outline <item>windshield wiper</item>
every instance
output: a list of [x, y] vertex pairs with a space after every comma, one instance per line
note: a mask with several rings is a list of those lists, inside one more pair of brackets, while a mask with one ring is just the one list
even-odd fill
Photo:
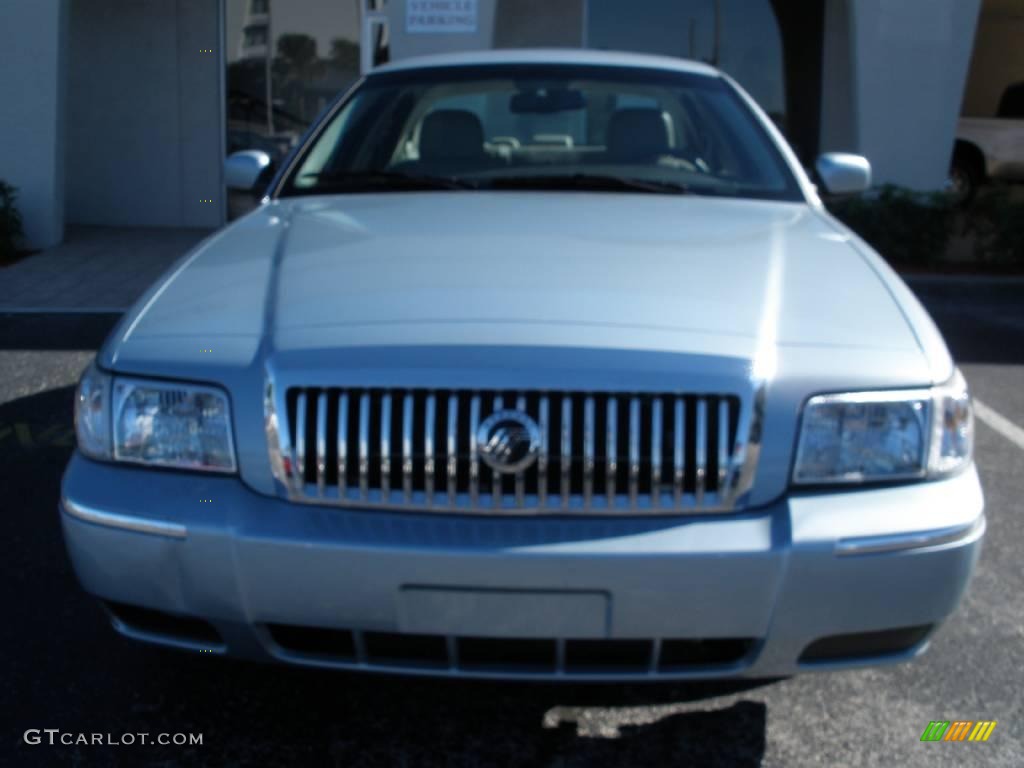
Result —
[[664, 180], [654, 180], [610, 175], [577, 173], [569, 175], [515, 176], [488, 179], [487, 187], [495, 189], [588, 190], [597, 191], [630, 191], [661, 194], [690, 194], [690, 189], [685, 184]]
[[452, 177], [411, 174], [389, 171], [370, 171], [348, 172], [333, 171], [314, 174], [305, 174], [301, 178], [316, 180], [316, 185], [299, 189], [304, 192], [315, 193], [321, 191], [335, 191], [339, 190], [356, 191], [404, 190], [473, 189], [478, 185], [471, 182]]

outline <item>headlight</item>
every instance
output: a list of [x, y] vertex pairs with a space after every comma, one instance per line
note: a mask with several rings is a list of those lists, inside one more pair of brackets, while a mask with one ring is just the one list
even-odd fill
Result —
[[109, 410], [111, 378], [91, 365], [80, 378], [75, 400], [75, 424], [78, 447], [85, 455], [99, 459], [110, 459], [112, 451]]
[[226, 393], [213, 387], [108, 376], [92, 367], [83, 375], [76, 402], [76, 419], [79, 447], [86, 455], [96, 458], [192, 470], [234, 472], [236, 467], [231, 430], [230, 409]]
[[968, 390], [962, 376], [958, 370], [947, 384], [932, 389], [851, 393], [818, 396], [810, 399], [804, 408], [793, 478], [795, 484], [848, 483], [939, 477], [954, 473], [970, 462], [973, 448], [973, 419]]

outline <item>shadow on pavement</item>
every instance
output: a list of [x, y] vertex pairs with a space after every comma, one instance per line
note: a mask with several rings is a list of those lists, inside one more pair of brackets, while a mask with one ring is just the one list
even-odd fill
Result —
[[910, 285], [940, 329], [954, 358], [957, 363], [984, 363], [1010, 365], [1024, 364], [1024, 287], [1019, 282], [1002, 284], [995, 281], [964, 281], [922, 282], [910, 281]]
[[121, 317], [121, 313], [0, 313], [0, 350], [97, 350]]

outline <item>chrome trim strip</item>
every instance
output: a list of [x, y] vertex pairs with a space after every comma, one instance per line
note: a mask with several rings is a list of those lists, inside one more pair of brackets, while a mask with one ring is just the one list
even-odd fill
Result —
[[268, 377], [265, 383], [264, 396], [264, 430], [268, 445], [268, 453], [273, 475], [287, 490], [290, 496], [293, 491], [294, 466], [290, 447], [291, 441], [287, 431], [288, 427], [287, 420], [279, 420], [278, 413], [287, 413], [283, 407], [278, 407], [282, 396], [280, 390], [275, 389], [273, 381]]
[[662, 402], [661, 398], [654, 398], [652, 402], [651, 448], [651, 493], [652, 503], [656, 506], [660, 504], [662, 463], [662, 439], [663, 417]]
[[428, 506], [433, 504], [435, 461], [436, 400], [436, 395], [432, 393], [427, 396], [426, 404], [425, 427], [424, 439], [425, 443], [425, 465], [424, 463], [426, 502]]
[[481, 400], [479, 394], [474, 394], [471, 399], [470, 406], [470, 430], [469, 434], [470, 446], [470, 474], [469, 483], [471, 504], [476, 508], [479, 500], [479, 457], [477, 437], [480, 421]]
[[402, 454], [402, 478], [403, 496], [406, 501], [410, 501], [412, 493], [412, 479], [414, 467], [412, 451], [413, 419], [414, 400], [412, 394], [406, 394], [403, 399]]
[[380, 446], [381, 454], [380, 462], [381, 480], [381, 491], [385, 500], [390, 496], [391, 450], [391, 421], [392, 401], [391, 394], [385, 393], [382, 398], [381, 408]]
[[591, 505], [593, 498], [593, 492], [595, 461], [595, 402], [593, 397], [587, 396], [584, 401], [583, 453], [583, 482], [584, 502], [587, 506]]
[[703, 506], [707, 464], [708, 432], [707, 425], [707, 401], [702, 397], [697, 400], [696, 411], [696, 486], [695, 491], [697, 507]]
[[685, 400], [681, 397], [676, 397], [674, 404], [673, 469], [673, 493], [675, 506], [680, 506], [682, 502], [685, 476]]
[[368, 495], [369, 449], [369, 426], [370, 396], [367, 392], [360, 396], [359, 405], [359, 430], [358, 453], [359, 489], [360, 498], [365, 500]]
[[458, 422], [458, 409], [459, 401], [457, 395], [451, 394], [448, 399], [447, 430], [447, 488], [449, 504], [454, 504], [456, 499], [458, 456], [457, 450]]
[[631, 509], [637, 506], [640, 468], [640, 403], [638, 398], [632, 397], [629, 404], [629, 434], [628, 445], [629, 477], [628, 487], [629, 493], [629, 505]]
[[562, 508], [568, 508], [570, 504], [570, 476], [572, 457], [572, 401], [569, 395], [563, 394], [561, 400], [561, 427], [560, 490]]
[[316, 446], [317, 492], [320, 497], [324, 497], [326, 469], [326, 430], [327, 408], [327, 392], [320, 392], [317, 401], [317, 423]]
[[[739, 421], [737, 429], [737, 446], [732, 458], [732, 476], [729, 480], [729, 494], [723, 501], [730, 509], [742, 505], [753, 486], [759, 461], [765, 412], [766, 388], [765, 382], [756, 385], [750, 403], [744, 405], [741, 400]], [[742, 442], [745, 438], [746, 444]]]
[[340, 496], [344, 498], [347, 488], [347, 481], [346, 476], [347, 470], [348, 448], [347, 444], [348, 424], [349, 396], [344, 392], [339, 399], [337, 444], [338, 448], [338, 487]]
[[834, 554], [841, 557], [879, 554], [914, 550], [954, 543], [969, 543], [980, 539], [986, 528], [986, 518], [983, 514], [969, 524], [949, 527], [920, 532], [840, 539], [835, 545]]
[[305, 483], [305, 461], [306, 457], [305, 445], [307, 396], [305, 392], [301, 392], [298, 397], [297, 401], [296, 422], [297, 426], [296, 431], [296, 469], [299, 489], [303, 487]]
[[538, 472], [538, 506], [542, 508], [546, 506], [547, 501], [548, 479], [549, 435], [549, 401], [547, 395], [541, 395], [539, 403], [539, 413], [538, 424], [541, 435], [539, 453], [537, 462]]
[[616, 504], [616, 485], [618, 465], [617, 459], [618, 455], [617, 436], [617, 397], [610, 397], [607, 404], [606, 449], [606, 488], [608, 499], [608, 506], [613, 508]]
[[[499, 507], [502, 505], [502, 475], [498, 472], [492, 469], [492, 491], [491, 496], [492, 506]], [[499, 394], [494, 397], [491, 414], [504, 409], [504, 398]]]
[[187, 536], [187, 530], [185, 526], [180, 524], [148, 519], [116, 513], [102, 511], [92, 507], [72, 501], [66, 497], [62, 497], [60, 503], [62, 508], [66, 514], [89, 523], [140, 533], [158, 535], [173, 538], [182, 539]]

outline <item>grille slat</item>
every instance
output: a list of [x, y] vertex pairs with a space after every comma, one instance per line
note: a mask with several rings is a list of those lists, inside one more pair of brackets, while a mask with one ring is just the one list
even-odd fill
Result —
[[720, 489], [724, 490], [729, 462], [729, 405], [727, 400], [720, 398], [718, 406], [718, 434], [717, 445], [718, 449], [717, 464], [717, 486]]
[[[507, 392], [313, 387], [292, 389], [287, 392], [282, 447], [293, 446], [296, 471], [290, 492], [296, 500], [375, 508], [491, 513], [546, 512], [613, 514], [655, 512], [719, 511], [731, 508], [733, 500], [728, 492], [745, 439], [737, 436], [742, 404], [736, 395], [697, 394], [562, 392]], [[541, 434], [536, 462], [508, 475], [483, 465], [477, 433], [484, 418], [510, 406], [534, 419]]]
[[340, 488], [345, 488], [347, 484], [348, 438], [348, 422], [349, 398], [347, 393], [341, 393], [339, 401], [337, 431], [337, 460], [338, 484]]
[[595, 457], [595, 405], [593, 397], [587, 396], [584, 402], [583, 465], [584, 505], [591, 506], [593, 498], [593, 481], [596, 462]]
[[323, 498], [326, 484], [326, 462], [327, 444], [326, 437], [327, 405], [327, 394], [322, 391], [318, 397], [316, 420], [317, 425], [316, 440], [316, 477], [318, 496]]
[[447, 430], [447, 440], [446, 444], [447, 458], [447, 488], [449, 505], [455, 505], [457, 485], [458, 455], [457, 443], [458, 415], [458, 397], [453, 394], [448, 397]]
[[298, 477], [304, 482], [306, 466], [306, 452], [305, 448], [306, 438], [307, 398], [304, 392], [299, 395], [297, 403], [297, 433], [300, 437], [297, 438], [295, 442], [297, 454], [296, 459], [296, 464]]
[[436, 467], [435, 458], [436, 402], [435, 394], [429, 394], [426, 400], [425, 430], [424, 445], [424, 464], [426, 497], [429, 505], [433, 500]]
[[661, 398], [654, 398], [652, 406], [651, 424], [652, 428], [651, 443], [651, 496], [653, 504], [657, 506], [660, 502], [662, 479], [662, 437], [663, 423], [662, 402]]
[[391, 395], [385, 394], [382, 399], [381, 408], [380, 453], [381, 487], [382, 494], [385, 500], [389, 499], [390, 493], [391, 453], [390, 437], [391, 431]]
[[640, 464], [640, 404], [639, 399], [634, 397], [629, 402], [629, 457], [629, 479], [628, 483], [630, 506], [635, 507], [637, 502], [639, 490]]
[[707, 419], [707, 402], [701, 398], [696, 404], [696, 469], [695, 490], [696, 502], [697, 506], [703, 505], [707, 468], [707, 442], [708, 438]]
[[403, 398], [402, 415], [402, 469], [403, 499], [407, 502], [411, 500], [413, 484], [414, 461], [413, 456], [413, 397], [410, 393]]
[[[498, 472], [491, 471], [492, 481], [492, 490], [491, 497], [493, 506], [500, 506], [502, 499], [502, 487], [501, 476]], [[495, 396], [493, 403], [493, 411], [496, 412], [504, 409], [504, 403], [501, 394]]]
[[538, 506], [545, 507], [547, 502], [549, 447], [549, 429], [550, 425], [549, 414], [549, 399], [547, 395], [542, 395], [539, 402], [538, 417], [538, 424], [541, 434], [540, 449], [537, 462], [538, 486]]
[[[525, 505], [526, 471], [517, 471], [515, 475], [514, 483], [516, 506], [521, 507]], [[526, 397], [522, 395], [518, 395], [516, 399], [516, 409], [523, 413], [527, 413], [527, 401]]]
[[363, 394], [359, 402], [359, 427], [358, 450], [359, 490], [360, 498], [365, 500], [368, 496], [369, 482], [369, 466], [370, 462], [369, 449], [370, 394]]
[[618, 453], [617, 414], [618, 406], [616, 397], [611, 397], [608, 402], [607, 409], [607, 432], [606, 455], [606, 484], [609, 507], [614, 506], [616, 494], [616, 483], [618, 467]]
[[480, 421], [481, 400], [479, 395], [473, 395], [471, 401], [470, 430], [469, 434], [470, 448], [470, 502], [474, 508], [479, 504], [479, 455], [477, 441], [477, 433]]
[[561, 429], [560, 452], [560, 496], [562, 507], [568, 509], [570, 502], [570, 474], [572, 458], [572, 401], [570, 395], [563, 395], [561, 399]]

